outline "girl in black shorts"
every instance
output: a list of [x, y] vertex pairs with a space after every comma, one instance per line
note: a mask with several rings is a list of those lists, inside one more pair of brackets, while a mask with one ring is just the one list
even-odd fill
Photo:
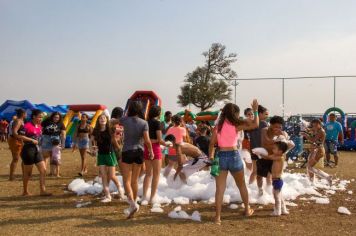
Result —
[[32, 111], [31, 121], [25, 124], [21, 129], [19, 137], [24, 141], [24, 145], [21, 153], [21, 157], [24, 165], [23, 184], [23, 196], [30, 195], [28, 188], [28, 183], [32, 174], [33, 165], [37, 165], [36, 166], [40, 174], [40, 196], [50, 196], [51, 194], [46, 192], [45, 185], [45, 180], [46, 170], [45, 163], [40, 153], [38, 144], [40, 137], [41, 139], [42, 131], [41, 122], [43, 117], [42, 112], [36, 109]]
[[141, 102], [135, 101], [130, 104], [128, 111], [128, 116], [120, 119], [120, 124], [122, 124], [124, 128], [124, 142], [122, 156], [122, 170], [124, 186], [125, 190], [130, 206], [127, 210], [128, 218], [132, 218], [135, 213], [139, 210], [139, 206], [136, 201], [137, 197], [138, 189], [138, 181], [144, 158], [144, 142], [147, 147], [149, 158], [153, 161], [154, 156], [148, 130], [148, 123], [144, 120], [139, 117], [142, 112], [142, 106]]

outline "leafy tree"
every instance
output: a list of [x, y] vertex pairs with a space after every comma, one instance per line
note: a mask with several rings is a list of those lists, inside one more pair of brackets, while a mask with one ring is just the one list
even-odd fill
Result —
[[205, 58], [205, 63], [203, 67], [198, 67], [193, 71], [187, 74], [184, 84], [181, 88], [181, 93], [178, 97], [178, 102], [182, 107], [186, 106], [190, 103], [204, 111], [214, 106], [216, 102], [228, 100], [231, 98], [231, 90], [229, 87], [228, 81], [237, 77], [237, 75], [235, 71], [231, 69], [231, 64], [236, 61], [236, 54], [232, 53], [225, 55], [225, 51], [226, 47], [223, 45], [215, 42], [208, 51], [202, 54]]

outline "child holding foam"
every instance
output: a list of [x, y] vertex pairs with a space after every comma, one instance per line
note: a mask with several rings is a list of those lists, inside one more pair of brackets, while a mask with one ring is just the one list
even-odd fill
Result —
[[286, 142], [282, 141], [277, 141], [274, 145], [272, 150], [272, 154], [270, 155], [265, 155], [261, 153], [255, 151], [255, 154], [264, 159], [271, 160], [273, 161], [272, 168], [272, 177], [273, 193], [275, 201], [274, 212], [270, 215], [275, 216], [286, 215], [290, 214], [286, 207], [282, 194], [283, 181], [282, 178], [284, 163], [284, 155], [288, 150], [288, 145]]

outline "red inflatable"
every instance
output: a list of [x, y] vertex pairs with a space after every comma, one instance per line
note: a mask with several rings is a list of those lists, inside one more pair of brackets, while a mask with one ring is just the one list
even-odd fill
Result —
[[69, 105], [69, 110], [71, 110], [75, 112], [84, 111], [94, 111], [101, 110], [105, 110], [108, 108], [104, 105], [96, 104], [85, 104], [81, 105]]

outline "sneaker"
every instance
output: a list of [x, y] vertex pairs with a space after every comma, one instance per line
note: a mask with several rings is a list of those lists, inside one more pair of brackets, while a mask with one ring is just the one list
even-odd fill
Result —
[[282, 215], [289, 215], [290, 214], [288, 209], [286, 207], [282, 207], [282, 212], [281, 210]]
[[143, 206], [147, 206], [148, 205], [148, 201], [146, 199], [142, 201], [140, 205]]
[[100, 201], [103, 203], [110, 203], [112, 201], [111, 197], [104, 197], [104, 199]]
[[127, 218], [128, 219], [134, 218], [133, 217], [136, 212], [138, 212], [139, 208], [139, 206], [136, 202], [134, 206], [130, 206], [127, 210], [128, 215]]

